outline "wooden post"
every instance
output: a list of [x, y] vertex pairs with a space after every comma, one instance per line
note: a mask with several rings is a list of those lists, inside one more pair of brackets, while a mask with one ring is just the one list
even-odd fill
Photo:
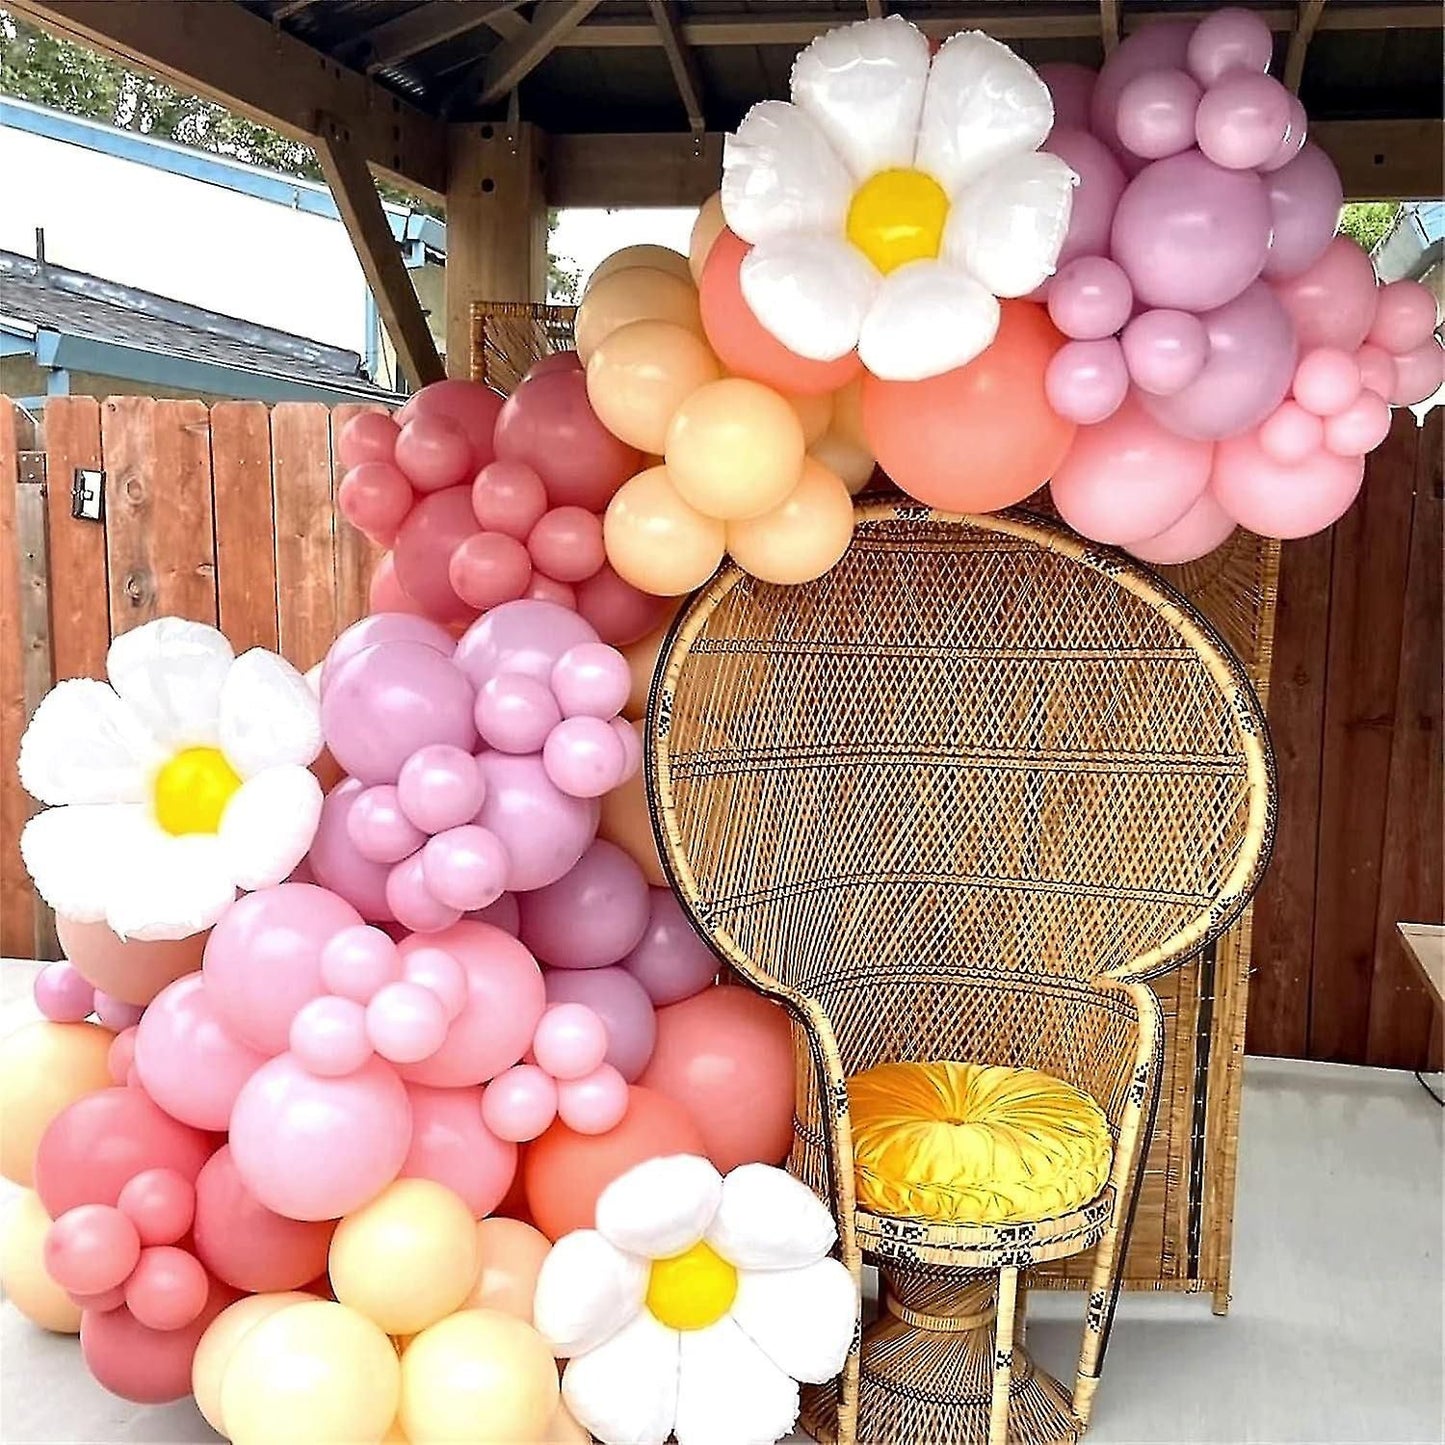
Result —
[[543, 185], [547, 136], [529, 124], [497, 122], [452, 126], [447, 211], [448, 226], [446, 359], [449, 376], [463, 378], [469, 375], [470, 306], [473, 301], [544, 301], [547, 270], [546, 198]]

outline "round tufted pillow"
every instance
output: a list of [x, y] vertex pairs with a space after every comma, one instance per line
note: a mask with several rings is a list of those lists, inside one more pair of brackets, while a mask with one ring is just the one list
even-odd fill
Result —
[[1041, 1220], [1067, 1212], [1095, 1198], [1107, 1182], [1113, 1150], [1107, 1118], [1092, 1098], [1067, 1083], [1037, 1070], [946, 1061], [885, 1063], [847, 1080], [859, 1207], [877, 1214], [947, 1223], [986, 1223]]

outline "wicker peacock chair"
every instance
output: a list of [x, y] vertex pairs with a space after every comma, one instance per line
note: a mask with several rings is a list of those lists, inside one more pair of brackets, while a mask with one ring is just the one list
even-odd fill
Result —
[[[1117, 1296], [1120, 1265], [1159, 1088], [1161, 1013], [1149, 983], [1221, 933], [1247, 904], [1267, 857], [1274, 817], [1273, 774], [1263, 714], [1242, 667], [1191, 608], [1148, 573], [1031, 516], [958, 517], [888, 501], [863, 504], [851, 549], [826, 577], [797, 588], [772, 587], [728, 566], [681, 612], [658, 665], [647, 723], [648, 780], [663, 859], [697, 927], [743, 980], [789, 1007], [801, 1047], [792, 1168], [835, 1206], [842, 1258], [856, 1273], [865, 1254], [882, 1268], [885, 1306], [838, 1380], [808, 1393], [803, 1421], [818, 1438], [843, 1442], [1041, 1442], [1076, 1439], [1086, 1426]], [[951, 1060], [1039, 1069], [1094, 1099], [1107, 1122], [1103, 1187], [1064, 1213], [1005, 1223], [942, 1223], [858, 1207], [853, 1160], [859, 1073], [898, 1060]], [[1074, 1391], [1035, 1368], [1022, 1345], [1028, 1269], [1097, 1247]]]

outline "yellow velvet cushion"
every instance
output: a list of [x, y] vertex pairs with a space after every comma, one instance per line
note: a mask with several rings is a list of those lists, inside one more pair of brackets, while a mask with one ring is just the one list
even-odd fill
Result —
[[1037, 1070], [940, 1061], [883, 1064], [848, 1080], [859, 1207], [878, 1214], [950, 1223], [985, 1223], [1038, 1220], [1064, 1213], [1095, 1198], [1107, 1182], [1113, 1150], [1106, 1117], [1093, 1099], [1067, 1083]]

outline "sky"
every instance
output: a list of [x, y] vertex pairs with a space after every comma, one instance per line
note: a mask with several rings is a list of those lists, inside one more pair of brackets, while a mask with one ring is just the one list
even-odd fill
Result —
[[555, 255], [573, 262], [578, 268], [584, 285], [592, 270], [606, 257], [625, 246], [644, 243], [662, 244], [686, 255], [691, 231], [697, 212], [696, 208], [662, 208], [615, 210], [575, 208], [562, 210], [550, 245]]

